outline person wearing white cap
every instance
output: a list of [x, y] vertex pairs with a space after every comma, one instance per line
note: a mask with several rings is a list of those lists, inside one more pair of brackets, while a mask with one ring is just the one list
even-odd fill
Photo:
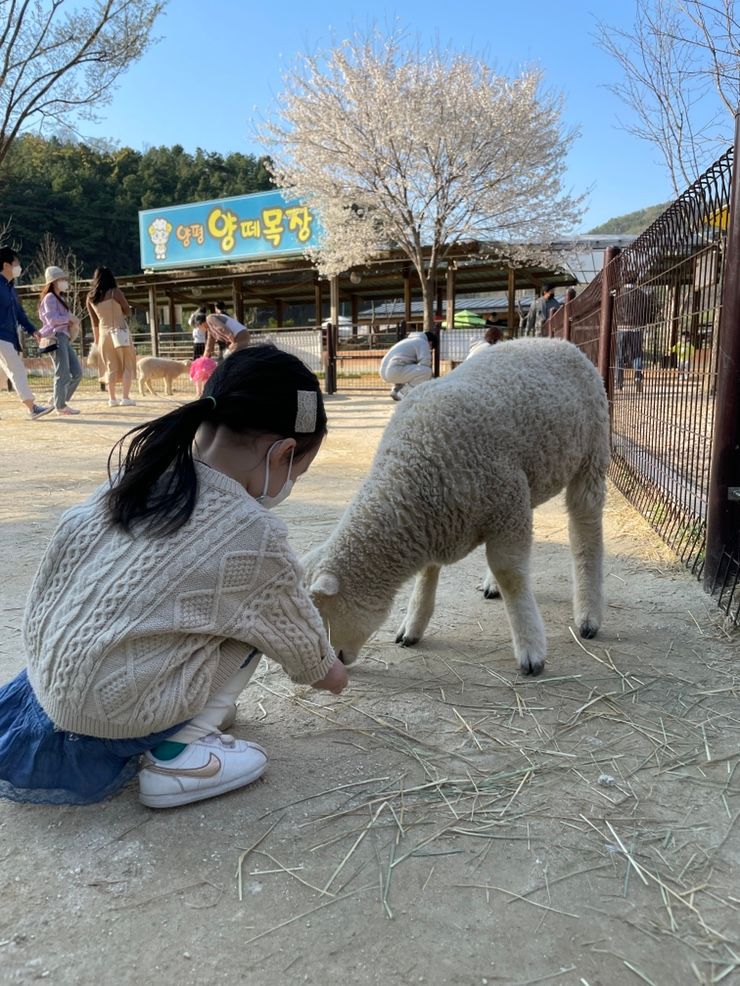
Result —
[[53, 403], [57, 414], [66, 417], [78, 414], [79, 410], [71, 407], [68, 403], [82, 379], [82, 366], [70, 343], [79, 334], [79, 321], [70, 310], [64, 295], [68, 289], [68, 275], [58, 266], [50, 266], [45, 269], [45, 285], [41, 293], [39, 315], [42, 325], [40, 351], [51, 356], [55, 369], [53, 391]]

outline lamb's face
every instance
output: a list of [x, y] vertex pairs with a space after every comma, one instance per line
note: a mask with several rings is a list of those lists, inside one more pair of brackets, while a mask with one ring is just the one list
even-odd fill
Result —
[[303, 562], [307, 577], [308, 590], [312, 600], [321, 614], [335, 652], [346, 666], [356, 661], [363, 646], [382, 621], [384, 613], [376, 613], [365, 606], [351, 602], [343, 592], [340, 578], [324, 566], [314, 551]]

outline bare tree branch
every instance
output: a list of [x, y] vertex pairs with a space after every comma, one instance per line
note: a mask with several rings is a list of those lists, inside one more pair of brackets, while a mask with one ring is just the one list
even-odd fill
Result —
[[96, 110], [110, 101], [115, 86], [123, 72], [153, 43], [152, 27], [168, 0], [85, 0], [72, 6], [69, 0], [5, 0], [0, 7], [0, 167], [16, 136], [34, 123], [45, 125], [52, 121], [61, 126], [71, 126], [77, 116], [95, 120]]
[[597, 42], [622, 68], [623, 81], [609, 87], [631, 109], [632, 115], [623, 126], [625, 130], [655, 145], [662, 155], [676, 194], [696, 179], [732, 140], [734, 114], [740, 99], [740, 27], [735, 16], [735, 0], [636, 0], [635, 24], [631, 30], [621, 30], [599, 22], [597, 29]]
[[424, 298], [426, 328], [431, 326], [437, 266], [458, 243], [476, 239], [550, 241], [573, 227], [580, 213], [581, 200], [565, 193], [562, 186], [566, 155], [575, 134], [560, 123], [561, 100], [543, 90], [540, 73], [525, 73], [513, 79], [497, 75], [483, 61], [451, 52], [410, 50], [399, 34], [387, 38], [375, 32], [344, 41], [325, 55], [304, 56], [286, 78], [277, 114], [266, 122], [261, 135], [271, 147], [274, 178], [288, 193], [312, 205], [320, 217], [323, 237], [315, 258], [323, 274], [331, 275], [364, 263], [375, 253], [393, 246], [403, 251], [418, 273]]

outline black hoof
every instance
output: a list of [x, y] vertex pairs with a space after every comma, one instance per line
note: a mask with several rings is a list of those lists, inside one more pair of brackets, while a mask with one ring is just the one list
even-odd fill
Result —
[[419, 639], [418, 637], [411, 637], [403, 636], [400, 642], [402, 647], [411, 647], [418, 643]]
[[540, 675], [543, 670], [545, 665], [544, 660], [539, 662], [529, 662], [525, 665], [520, 666], [521, 673], [525, 676], [530, 676], [535, 677]]
[[587, 622], [583, 622], [579, 628], [579, 632], [582, 639], [593, 639], [598, 634], [598, 628]]
[[341, 663], [345, 665], [347, 664], [342, 651], [340, 650], [337, 655], [337, 656]]
[[494, 589], [487, 588], [483, 590], [484, 598], [487, 599], [494, 599], [501, 598], [501, 594], [498, 588]]
[[403, 642], [404, 638], [404, 633], [405, 632], [401, 631], [396, 635], [395, 639], [395, 643], [400, 644]]

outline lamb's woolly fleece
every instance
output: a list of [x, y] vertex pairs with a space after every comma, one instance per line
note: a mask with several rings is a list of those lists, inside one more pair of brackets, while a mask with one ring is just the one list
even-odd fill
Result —
[[602, 381], [591, 362], [571, 343], [537, 338], [500, 343], [441, 378], [418, 386], [400, 403], [385, 431], [369, 473], [328, 542], [304, 558], [309, 584], [323, 573], [335, 576], [340, 590], [335, 607], [329, 607], [332, 626], [344, 615], [356, 625], [356, 641], [378, 627], [402, 583], [429, 564], [453, 564], [495, 533], [499, 541], [509, 536], [514, 543], [529, 536], [532, 508], [556, 495], [580, 474], [586, 496], [600, 497], [609, 456], [608, 408]]

